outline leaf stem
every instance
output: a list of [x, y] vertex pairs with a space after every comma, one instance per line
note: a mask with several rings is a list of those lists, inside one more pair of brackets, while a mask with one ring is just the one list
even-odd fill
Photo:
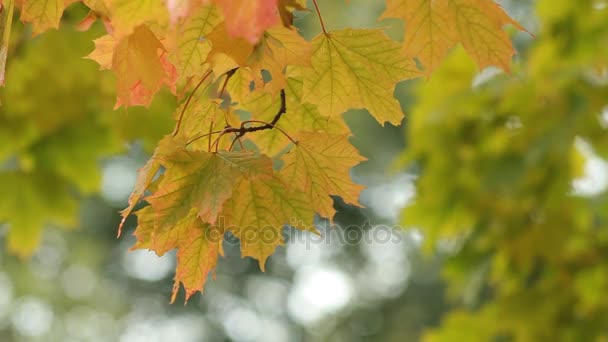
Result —
[[318, 5], [317, 0], [312, 0], [321, 25], [322, 30], [325, 35], [329, 34], [328, 33], [325, 27], [323, 19]]
[[185, 104], [181, 112], [177, 122], [173, 133], [172, 136], [175, 137], [179, 132], [181, 125], [185, 112], [188, 107], [190, 102], [197, 91], [207, 78], [208, 78], [212, 71], [210, 70], [205, 73], [205, 74], [201, 79], [187, 99]]

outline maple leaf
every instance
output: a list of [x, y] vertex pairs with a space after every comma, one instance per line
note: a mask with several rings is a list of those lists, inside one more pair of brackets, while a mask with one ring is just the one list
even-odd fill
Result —
[[221, 16], [215, 6], [209, 5], [198, 9], [191, 15], [182, 22], [177, 23], [170, 34], [170, 49], [171, 53], [170, 58], [174, 63], [180, 78], [183, 79], [195, 75], [199, 75], [203, 73], [207, 67], [203, 64], [211, 50], [211, 44], [207, 36], [222, 20]]
[[527, 32], [527, 30], [516, 21], [509, 17], [502, 7], [493, 1], [485, 0], [451, 0], [449, 4], [451, 14], [457, 29], [461, 43], [481, 68], [489, 66], [497, 66], [507, 71], [510, 70], [511, 61], [516, 52], [509, 37], [502, 27], [508, 24], [512, 25], [521, 31]]
[[[332, 134], [343, 134], [349, 132], [348, 128], [341, 117], [330, 118], [322, 116], [314, 105], [307, 103], [301, 103], [303, 82], [301, 77], [289, 77], [286, 86], [286, 112], [276, 124], [277, 129], [261, 131], [249, 137], [261, 150], [270, 155], [274, 155], [282, 151], [289, 145], [290, 141], [283, 132], [296, 132], [300, 131], [321, 132]], [[280, 107], [280, 99], [264, 91], [259, 90], [251, 93], [246, 97], [239, 107], [252, 113], [252, 119], [269, 122], [273, 119]]]
[[223, 13], [226, 21], [226, 27], [228, 34], [235, 38], [243, 38], [251, 44], [256, 44], [260, 39], [263, 33], [266, 29], [278, 24], [280, 19], [277, 8], [277, 0], [213, 0]]
[[[199, 102], [187, 109], [183, 116], [181, 127], [177, 136], [187, 142], [189, 147], [195, 150], [210, 150], [213, 140], [211, 135], [205, 139], [197, 139], [204, 134], [208, 134], [211, 131], [217, 131], [222, 129], [228, 125], [235, 127], [240, 126], [240, 121], [235, 114], [222, 108], [219, 100], [212, 100], [208, 100]], [[225, 150], [229, 148], [231, 143], [229, 139], [220, 139], [218, 142], [218, 150]], [[173, 116], [177, 119], [180, 116], [184, 106], [178, 108]]]
[[218, 256], [223, 254], [222, 249], [222, 245], [224, 233], [220, 226], [206, 224], [196, 217], [188, 225], [184, 225], [183, 232], [178, 240], [177, 265], [171, 300], [172, 304], [175, 300], [181, 284], [183, 284], [186, 292], [185, 297], [185, 302], [195, 293], [202, 290], [209, 274], [217, 265]]
[[100, 70], [111, 70], [112, 66], [112, 60], [116, 43], [114, 38], [110, 35], [105, 35], [101, 37], [94, 40], [95, 48], [90, 54], [85, 57], [92, 60], [96, 62], [100, 65]]
[[[154, 224], [155, 214], [151, 206], [147, 206], [136, 211], [134, 214], [137, 218], [137, 226], [132, 235], [136, 237], [136, 243], [129, 250], [143, 249], [147, 249], [152, 250], [152, 246], [151, 241], [154, 230]], [[124, 222], [124, 217], [121, 225], [121, 227]]]
[[364, 186], [353, 184], [348, 173], [352, 167], [366, 159], [359, 155], [357, 151], [348, 141], [348, 135], [332, 135], [323, 133], [301, 132], [297, 137], [297, 144], [283, 158], [285, 165], [280, 171], [280, 175], [291, 188], [308, 194], [313, 207], [321, 216], [332, 219], [336, 211], [333, 207], [333, 201], [329, 195], [339, 195], [346, 203], [360, 207], [359, 196]]
[[235, 190], [236, 196], [231, 197], [226, 203], [221, 214], [225, 228], [239, 238], [241, 245], [242, 257], [249, 256], [258, 260], [260, 267], [264, 272], [266, 259], [274, 253], [277, 246], [283, 245], [282, 228], [286, 225], [291, 225], [315, 231], [312, 224], [314, 211], [307, 196], [301, 192], [295, 192], [291, 193], [287, 191], [288, 186], [277, 178], [260, 178], [242, 181]]
[[212, 43], [212, 48], [208, 58], [215, 64], [217, 64], [217, 59], [223, 55], [228, 56], [237, 65], [231, 64], [225, 67], [221, 62], [222, 68], [215, 65], [213, 68], [216, 74], [221, 74], [224, 69], [231, 69], [237, 66], [247, 66], [249, 59], [254, 48], [253, 44], [241, 37], [234, 37], [229, 34], [225, 25], [217, 25], [211, 33], [209, 33], [207, 37]]
[[[255, 83], [259, 89], [262, 85], [270, 92], [276, 95], [282, 89], [286, 87], [286, 79], [284, 73], [287, 66], [309, 66], [313, 48], [311, 44], [299, 35], [296, 30], [281, 26], [270, 29], [266, 31], [261, 41], [256, 47], [253, 53], [254, 62], [249, 64], [256, 78]], [[272, 76], [270, 83], [264, 83], [262, 79], [262, 70], [268, 71]]]
[[118, 41], [124, 37], [130, 35], [141, 25], [149, 23], [162, 23], [168, 21], [168, 12], [162, 1], [156, 0], [103, 0], [105, 7], [109, 13], [108, 15], [111, 20], [113, 30], [112, 34]]
[[32, 23], [32, 31], [33, 35], [39, 34], [51, 28], [58, 28], [61, 17], [65, 8], [64, 0], [25, 0], [21, 8], [21, 14], [20, 19], [24, 22]]
[[409, 61], [398, 55], [402, 45], [391, 40], [379, 30], [359, 30], [347, 29], [326, 34], [321, 33], [313, 40], [314, 52], [312, 58], [312, 68], [308, 68], [304, 73], [303, 101], [317, 105], [320, 113], [331, 117], [342, 113], [349, 109], [365, 107], [380, 123], [389, 122], [398, 125], [404, 117], [399, 104], [393, 95], [394, 88], [397, 82], [405, 79], [418, 77], [420, 74], [413, 61]]
[[156, 192], [145, 198], [155, 210], [157, 231], [161, 231], [171, 229], [193, 209], [197, 209], [197, 214], [202, 220], [213, 224], [217, 220], [217, 216], [224, 202], [232, 195], [235, 182], [242, 178], [257, 177], [272, 174], [272, 163], [269, 158], [262, 156], [257, 156], [250, 152], [226, 152], [212, 153], [200, 151], [193, 151], [179, 150], [173, 153], [159, 158], [161, 164], [166, 170]]
[[[134, 189], [128, 200], [128, 206], [121, 211], [121, 220], [118, 231], [118, 236], [120, 236], [122, 229], [127, 218], [140, 200], [143, 198], [144, 194], [154, 179], [161, 167], [159, 159], [164, 155], [170, 154], [183, 147], [183, 143], [171, 135], [165, 135], [159, 142], [151, 158], [146, 163], [146, 164], [137, 171], [137, 177]], [[138, 226], [142, 224], [138, 219]], [[145, 215], [146, 211], [140, 214]]]
[[[147, 104], [163, 83], [174, 84], [175, 76], [171, 66], [163, 56], [164, 47], [156, 37], [154, 33], [145, 26], [138, 26], [132, 34], [117, 42], [114, 49], [111, 67], [117, 78], [117, 107], [121, 104], [127, 105], [142, 104]], [[94, 51], [90, 57], [99, 58], [98, 62], [103, 66], [107, 66], [106, 53]], [[103, 43], [107, 43], [109, 39], [104, 37]]]
[[[129, 101], [128, 103], [123, 103], [120, 98], [118, 98], [114, 108], [117, 108], [124, 104], [127, 106], [149, 106], [158, 90], [159, 87], [153, 90], [148, 89], [143, 83], [142, 81], [138, 81], [133, 85], [131, 87]], [[177, 72], [175, 66], [168, 61], [166, 52], [161, 52], [159, 56], [160, 62], [166, 76], [162, 80], [161, 84], [166, 84], [174, 95], [176, 91]]]
[[403, 50], [406, 56], [418, 59], [425, 67], [425, 72], [428, 76], [435, 70], [451, 48], [460, 42], [481, 68], [492, 65], [500, 67], [508, 71], [515, 51], [507, 34], [503, 29], [504, 25], [510, 24], [523, 31], [527, 31], [518, 23], [509, 17], [498, 4], [490, 0], [387, 0], [387, 8], [382, 17], [387, 18], [399, 18], [406, 21], [406, 29]]

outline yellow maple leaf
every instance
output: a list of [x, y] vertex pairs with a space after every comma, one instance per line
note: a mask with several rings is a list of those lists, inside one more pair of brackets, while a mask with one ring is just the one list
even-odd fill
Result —
[[282, 233], [283, 225], [290, 225], [307, 228], [314, 231], [312, 224], [314, 213], [312, 206], [306, 195], [301, 192], [288, 193], [286, 184], [275, 177], [270, 178], [260, 178], [242, 181], [235, 190], [236, 195], [227, 201], [221, 214], [222, 222], [226, 230], [230, 231], [240, 239], [242, 256], [248, 256], [258, 260], [260, 267], [264, 272], [266, 259], [275, 252], [276, 247], [284, 244]]
[[111, 70], [112, 66], [112, 60], [116, 43], [114, 37], [108, 34], [94, 40], [95, 48], [90, 54], [85, 57], [92, 60], [96, 62], [100, 65], [100, 70]]
[[450, 0], [449, 4], [451, 20], [456, 26], [460, 41], [468, 52], [481, 68], [489, 66], [497, 66], [506, 71], [510, 70], [511, 61], [516, 52], [509, 37], [502, 27], [508, 24], [512, 25], [521, 31], [527, 31], [520, 24], [508, 16], [504, 9], [493, 1], [487, 0]]
[[114, 32], [113, 35], [118, 41], [124, 37], [129, 35], [140, 25], [151, 23], [156, 23], [166, 25], [168, 22], [168, 12], [163, 2], [158, 0], [103, 0], [109, 14]]
[[185, 297], [186, 302], [196, 291], [202, 291], [207, 278], [210, 272], [216, 267], [218, 256], [222, 254], [222, 245], [224, 233], [220, 226], [206, 224], [196, 217], [181, 228], [182, 232], [176, 242], [178, 246], [177, 259], [177, 264], [171, 301], [173, 303], [175, 300], [181, 284], [184, 286], [186, 292]]
[[350, 169], [365, 159], [359, 155], [357, 151], [348, 141], [348, 135], [333, 135], [322, 133], [301, 132], [297, 137], [297, 144], [283, 158], [285, 165], [280, 171], [280, 175], [291, 188], [308, 194], [313, 207], [321, 216], [332, 219], [336, 211], [333, 207], [333, 201], [329, 195], [340, 196], [346, 203], [360, 207], [359, 196], [364, 187], [352, 183], [349, 173]]
[[[250, 42], [243, 38], [233, 37], [228, 34], [225, 24], [219, 24], [206, 36], [211, 42], [212, 48], [209, 54], [209, 58], [212, 62], [217, 63], [216, 59], [222, 55], [228, 56], [236, 65], [235, 66], [247, 66], [249, 58], [250, 57], [254, 47]], [[222, 69], [214, 65], [214, 70], [216, 74], [220, 74]]]
[[[279, 129], [274, 129], [257, 132], [248, 137], [266, 154], [275, 155], [288, 147], [291, 142], [282, 132], [296, 132], [300, 131], [321, 132], [332, 134], [343, 134], [349, 132], [348, 128], [341, 117], [326, 117], [321, 115], [316, 106], [308, 103], [301, 103], [303, 82], [301, 78], [290, 77], [287, 81], [285, 90], [286, 96], [286, 112], [276, 124]], [[270, 122], [278, 112], [281, 104], [279, 98], [261, 90], [257, 90], [248, 95], [239, 107], [251, 112], [252, 119], [266, 122]]]
[[176, 67], [179, 77], [183, 80], [195, 75], [202, 75], [206, 69], [205, 62], [211, 49], [211, 43], [207, 36], [222, 20], [220, 13], [213, 4], [198, 9], [184, 20], [181, 22], [176, 23], [169, 34], [168, 45], [171, 52], [170, 59]]
[[405, 20], [406, 26], [403, 51], [407, 57], [418, 59], [425, 68], [425, 72], [428, 76], [437, 68], [450, 49], [460, 42], [481, 68], [492, 65], [500, 67], [508, 71], [515, 51], [509, 38], [503, 28], [506, 24], [511, 24], [520, 30], [526, 31], [521, 25], [507, 15], [505, 11], [494, 1], [487, 0], [387, 0], [387, 8], [382, 17], [387, 18], [399, 18]]
[[[221, 107], [220, 101], [207, 99], [196, 103], [188, 107], [183, 117], [177, 137], [188, 143], [189, 148], [196, 150], [209, 151], [212, 143], [215, 143], [215, 139], [218, 135], [209, 135], [210, 132], [217, 132], [222, 130], [228, 125], [235, 127], [240, 127], [240, 121], [234, 113]], [[218, 150], [226, 150], [231, 146], [231, 141], [230, 137], [235, 137], [232, 135], [228, 135], [218, 140]], [[184, 106], [179, 106], [174, 115], [176, 119], [180, 116]]]
[[393, 95], [394, 88], [397, 82], [405, 79], [418, 77], [420, 74], [413, 61], [405, 59], [399, 55], [401, 44], [391, 40], [379, 30], [362, 30], [346, 29], [325, 34], [320, 34], [313, 41], [314, 52], [312, 58], [312, 68], [308, 68], [304, 73], [303, 101], [317, 105], [320, 113], [325, 116], [331, 116], [339, 115], [349, 109], [366, 108], [380, 123], [389, 122], [398, 125], [404, 117], [398, 102]]
[[65, 8], [64, 0], [25, 0], [21, 8], [21, 14], [20, 18], [22, 21], [32, 23], [32, 31], [35, 36], [51, 28], [58, 28], [61, 17]]
[[417, 57], [425, 67], [428, 74], [436, 68], [452, 46], [455, 44], [456, 38], [452, 29], [446, 24], [449, 20], [448, 15], [448, 0], [439, 0], [435, 1], [425, 0], [415, 0], [411, 1], [397, 0], [387, 0], [387, 8], [382, 17], [387, 18], [391, 17], [405, 20], [407, 25], [403, 48], [404, 53], [409, 57]]
[[[253, 61], [249, 65], [255, 77], [256, 88], [264, 88], [273, 94], [278, 94], [281, 89], [285, 88], [286, 84], [285, 69], [289, 65], [309, 66], [312, 53], [312, 45], [298, 34], [297, 30], [281, 26], [278, 26], [267, 30], [264, 34], [263, 39], [256, 46], [252, 57]], [[262, 70], [265, 70], [272, 75], [272, 80], [268, 83], [264, 83], [262, 77]]]

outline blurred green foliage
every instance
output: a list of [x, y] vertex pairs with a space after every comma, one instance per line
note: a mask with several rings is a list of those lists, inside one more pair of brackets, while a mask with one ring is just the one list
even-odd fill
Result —
[[421, 227], [428, 237], [427, 248], [449, 241], [453, 244], [452, 256], [444, 267], [444, 274], [450, 285], [449, 293], [459, 309], [448, 314], [440, 328], [426, 335], [428, 341], [599, 341], [608, 338], [608, 301], [604, 295], [608, 288], [608, 199], [605, 188], [593, 193], [582, 193], [572, 184], [583, 176], [588, 156], [608, 157], [608, 130], [604, 112], [608, 97], [608, 10], [605, 1], [544, 0], [537, 3], [541, 29], [528, 55], [512, 75], [478, 76], [474, 65], [462, 51], [455, 52], [438, 72], [416, 90], [417, 101], [407, 125], [410, 144], [403, 157], [404, 161], [416, 163], [419, 173], [417, 199], [403, 213], [405, 225]]
[[[93, 61], [82, 59], [93, 47], [93, 39], [103, 34], [100, 26], [86, 32], [78, 32], [68, 25], [60, 31], [51, 31], [32, 39], [30, 30], [16, 20], [13, 30], [5, 89], [1, 92], [0, 123], [0, 188], [9, 196], [0, 201], [0, 222], [10, 222], [7, 239], [8, 251], [24, 256], [30, 255], [38, 247], [43, 225], [49, 223], [62, 227], [72, 227], [77, 225], [79, 194], [94, 194], [100, 190], [101, 176], [100, 162], [103, 158], [125, 151], [128, 143], [140, 138], [146, 148], [151, 149], [160, 137], [171, 129], [171, 114], [173, 101], [159, 100], [149, 111], [139, 108], [113, 112], [112, 107], [115, 100], [113, 81], [109, 73], [101, 73]], [[68, 15], [67, 23], [85, 13], [77, 6]]]

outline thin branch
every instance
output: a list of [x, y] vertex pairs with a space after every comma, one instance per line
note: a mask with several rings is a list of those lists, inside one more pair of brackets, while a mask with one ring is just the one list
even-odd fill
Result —
[[316, 0], [312, 0], [313, 3], [319, 19], [323, 33], [326, 35], [328, 34], [327, 30], [326, 30], [322, 16], [320, 12], [320, 10]]
[[[212, 145], [212, 147], [215, 146], [216, 153], [219, 148], [219, 143], [221, 139], [224, 135], [232, 133], [236, 133], [235, 140], [243, 136], [247, 133], [250, 133], [265, 130], [276, 128], [282, 132], [287, 137], [293, 142], [296, 143], [296, 141], [290, 137], [281, 129], [275, 126], [281, 117], [286, 111], [286, 98], [285, 91], [282, 89], [280, 93], [281, 102], [281, 106], [279, 110], [271, 122], [267, 122], [256, 120], [250, 120], [242, 122], [240, 127], [226, 127], [220, 134]], [[264, 123], [261, 126], [245, 127], [246, 123]]]
[[291, 141], [295, 144], [296, 144], [296, 141], [290, 136], [282, 129], [274, 124], [259, 120], [246, 120], [248, 121], [244, 121], [243, 124], [250, 123], [261, 123], [266, 125], [263, 127], [270, 126], [272, 126], [270, 127], [276, 129], [280, 132]]
[[184, 114], [189, 105], [189, 104], [193, 97], [196, 92], [204, 82], [211, 74], [212, 70], [209, 70], [201, 79], [187, 99], [178, 119], [176, 126], [172, 135], [174, 137], [178, 134], [180, 129]]

